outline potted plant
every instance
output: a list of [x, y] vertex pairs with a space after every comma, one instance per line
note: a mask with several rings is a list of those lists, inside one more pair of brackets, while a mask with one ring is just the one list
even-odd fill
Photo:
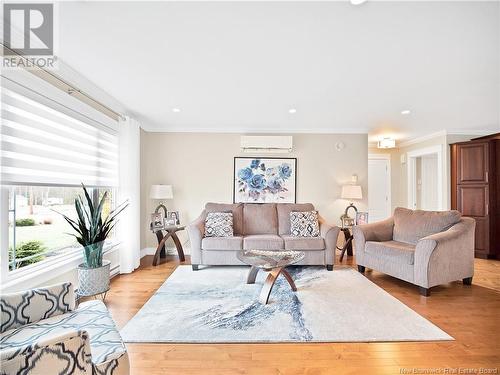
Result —
[[110, 261], [103, 261], [103, 248], [105, 240], [113, 229], [117, 222], [116, 217], [128, 206], [128, 202], [124, 202], [111, 211], [107, 217], [103, 219], [102, 214], [103, 206], [107, 197], [106, 191], [97, 206], [96, 208], [84, 184], [82, 184], [85, 200], [79, 195], [75, 200], [75, 207], [78, 219], [74, 220], [65, 215], [60, 213], [71, 226], [75, 230], [76, 234], [72, 234], [83, 248], [84, 263], [78, 265], [78, 273], [79, 285], [77, 294], [80, 296], [91, 296], [109, 291], [110, 267]]

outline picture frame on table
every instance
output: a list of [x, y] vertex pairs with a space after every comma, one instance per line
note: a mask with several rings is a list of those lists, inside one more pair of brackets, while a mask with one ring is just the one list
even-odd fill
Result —
[[357, 212], [356, 215], [356, 225], [359, 225], [368, 224], [368, 219], [369, 215], [368, 212]]
[[162, 212], [158, 212], [156, 213], [152, 213], [151, 216], [151, 221], [150, 226], [151, 230], [156, 230], [163, 229], [164, 227], [164, 219], [163, 214]]
[[168, 211], [166, 221], [166, 225], [172, 226], [176, 225], [180, 225], [180, 220], [179, 211]]
[[351, 226], [355, 225], [355, 219], [354, 219], [350, 217], [345, 216], [343, 217], [342, 218], [342, 227], [344, 228], [353, 227]]

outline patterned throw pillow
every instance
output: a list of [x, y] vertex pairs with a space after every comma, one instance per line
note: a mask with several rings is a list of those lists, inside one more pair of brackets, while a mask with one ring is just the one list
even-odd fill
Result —
[[290, 213], [291, 229], [291, 235], [297, 237], [318, 237], [320, 233], [319, 226], [318, 215], [318, 211], [305, 211], [303, 212], [293, 211]]
[[233, 216], [232, 212], [209, 212], [205, 220], [205, 237], [233, 237]]

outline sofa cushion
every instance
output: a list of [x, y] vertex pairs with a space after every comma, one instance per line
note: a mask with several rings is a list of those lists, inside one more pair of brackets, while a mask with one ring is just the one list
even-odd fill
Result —
[[452, 226], [460, 221], [461, 213], [455, 210], [449, 211], [433, 211], [413, 210], [399, 207], [394, 210], [394, 219], [393, 240], [413, 244], [415, 244], [424, 237], [447, 230]]
[[321, 237], [299, 237], [288, 235], [283, 235], [282, 237], [284, 240], [284, 245], [286, 250], [325, 250], [325, 240]]
[[206, 237], [202, 239], [201, 248], [208, 251], [211, 250], [243, 250], [243, 236], [234, 236], [232, 237]]
[[313, 210], [314, 211], [300, 211], [298, 212], [294, 211], [290, 213], [291, 231], [291, 236], [302, 237], [318, 237], [320, 233], [319, 226], [318, 216], [318, 212]]
[[207, 213], [212, 212], [227, 212], [231, 211], [233, 214], [233, 231], [234, 235], [243, 235], [243, 204], [240, 203], [238, 204], [210, 203], [205, 204], [205, 210]]
[[[13, 353], [12, 348], [23, 348], [32, 343], [35, 344], [40, 338], [57, 336], [72, 330], [79, 331], [85, 331], [89, 334], [92, 359], [93, 364], [97, 366], [104, 363], [118, 359], [123, 356], [126, 356], [126, 350], [118, 331], [106, 307], [102, 301], [88, 301], [80, 304], [78, 309], [67, 313], [42, 320], [36, 323], [26, 325], [6, 332], [0, 336], [0, 353]], [[2, 355], [2, 361], [11, 359]]]
[[379, 258], [383, 258], [389, 261], [398, 263], [402, 264], [406, 264], [413, 265], [414, 263], [415, 246], [410, 244], [396, 241], [382, 241], [384, 242], [367, 241], [365, 245], [365, 252], [373, 255]]
[[310, 211], [314, 210], [314, 206], [310, 203], [300, 204], [282, 203], [278, 203], [277, 206], [278, 221], [279, 229], [279, 235], [290, 235], [291, 233], [290, 213], [293, 211]]
[[284, 240], [280, 236], [272, 234], [263, 234], [259, 235], [248, 235], [243, 238], [243, 250], [280, 250], [284, 249]]
[[276, 204], [272, 203], [265, 203], [263, 204], [244, 204], [243, 212], [244, 228], [244, 235], [270, 234], [278, 234], [278, 226]]
[[233, 237], [233, 216], [232, 212], [208, 212], [205, 221], [205, 237]]

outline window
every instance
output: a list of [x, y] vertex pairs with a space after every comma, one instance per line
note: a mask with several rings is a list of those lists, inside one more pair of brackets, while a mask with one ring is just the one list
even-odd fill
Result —
[[[75, 187], [33, 186], [24, 185], [22, 186], [10, 186], [8, 195], [9, 203], [9, 270], [12, 271], [56, 256], [60, 256], [80, 249], [79, 245], [71, 234], [73, 230], [59, 213], [62, 213], [73, 219], [77, 217], [73, 202], [77, 196], [83, 194], [82, 189]], [[107, 188], [88, 188], [95, 205], [107, 191], [107, 198], [103, 207], [103, 217], [107, 216], [113, 207], [113, 189]]]
[[82, 193], [81, 182], [88, 187], [95, 204], [107, 190], [109, 197], [103, 209], [103, 215], [107, 215], [112, 208], [118, 177], [118, 131], [117, 122], [75, 99], [50, 85], [35, 80], [39, 79], [27, 73], [29, 76], [16, 76], [20, 81], [1, 75], [0, 169], [0, 217], [0, 257], [2, 281], [25, 277], [31, 267], [37, 272], [43, 268], [46, 261], [49, 268], [71, 261], [81, 253], [81, 248], [72, 235], [73, 229], [58, 212], [76, 218], [74, 198]]

